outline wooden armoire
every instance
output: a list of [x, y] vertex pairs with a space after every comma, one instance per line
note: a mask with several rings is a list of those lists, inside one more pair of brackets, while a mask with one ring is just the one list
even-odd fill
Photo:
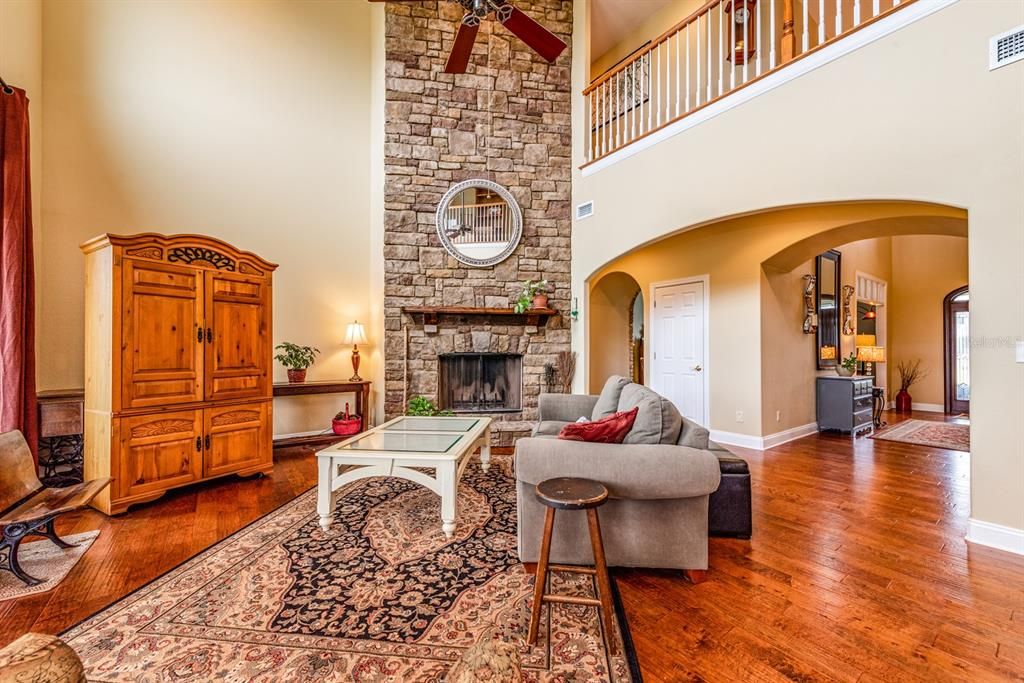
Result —
[[150, 233], [127, 236], [104, 234], [81, 245], [86, 258], [85, 301], [85, 479], [112, 476], [113, 483], [92, 504], [109, 515], [124, 512], [130, 505], [158, 498], [169, 489], [228, 474], [246, 475], [272, 471], [271, 293], [274, 264], [214, 238], [197, 235], [162, 235]]

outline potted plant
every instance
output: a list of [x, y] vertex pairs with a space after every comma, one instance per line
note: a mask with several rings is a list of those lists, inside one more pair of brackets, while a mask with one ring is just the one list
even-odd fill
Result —
[[547, 308], [548, 304], [548, 296], [547, 292], [548, 284], [546, 280], [535, 281], [527, 280], [517, 298], [515, 303], [514, 308], [517, 313], [522, 313], [532, 308], [537, 309]]
[[835, 368], [837, 374], [844, 377], [853, 377], [856, 373], [856, 367], [857, 361], [855, 352], [851, 352], [849, 356], [841, 359], [839, 364]]
[[439, 410], [433, 401], [423, 396], [416, 396], [409, 400], [406, 414], [410, 416], [423, 416], [427, 417], [440, 416], [453, 416], [454, 412], [447, 410]]
[[287, 369], [289, 383], [301, 383], [305, 381], [306, 371], [315, 361], [316, 355], [320, 353], [318, 348], [307, 346], [302, 346], [289, 342], [283, 342], [274, 348], [280, 352], [274, 358]]
[[921, 368], [921, 360], [917, 359], [914, 363], [901, 361], [897, 365], [897, 369], [900, 379], [900, 387], [895, 397], [895, 408], [897, 412], [910, 412], [912, 409], [912, 398], [909, 392], [910, 387], [924, 378], [928, 373]]

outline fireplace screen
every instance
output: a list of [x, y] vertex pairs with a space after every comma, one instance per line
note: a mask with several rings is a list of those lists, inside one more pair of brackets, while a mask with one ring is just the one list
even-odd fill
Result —
[[522, 356], [515, 354], [485, 353], [459, 353], [455, 354], [444, 354], [439, 357], [439, 408], [459, 412], [519, 412], [522, 408]]

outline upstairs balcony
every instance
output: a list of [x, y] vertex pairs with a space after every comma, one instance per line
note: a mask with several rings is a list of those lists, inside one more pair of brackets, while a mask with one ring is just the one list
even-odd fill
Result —
[[614, 161], [614, 155], [643, 141], [650, 143], [657, 133], [670, 134], [687, 118], [699, 119], [698, 114], [713, 115], [711, 110], [742, 90], [752, 97], [759, 83], [767, 89], [771, 76], [790, 70], [798, 73], [801, 62], [807, 70], [813, 67], [813, 54], [824, 58], [831, 48], [846, 42], [857, 43], [849, 38], [872, 27], [882, 36], [888, 19], [914, 5], [918, 11], [905, 14], [908, 21], [946, 5], [953, 0], [710, 0], [671, 28], [595, 78], [583, 92], [585, 107], [584, 175]]

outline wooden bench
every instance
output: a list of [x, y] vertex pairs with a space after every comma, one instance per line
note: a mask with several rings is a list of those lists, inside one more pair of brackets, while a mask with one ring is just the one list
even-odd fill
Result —
[[0, 434], [0, 528], [3, 536], [0, 542], [0, 554], [6, 554], [6, 561], [0, 568], [8, 570], [29, 586], [43, 582], [23, 572], [18, 562], [18, 549], [25, 536], [36, 535], [48, 538], [61, 548], [74, 547], [57, 536], [53, 521], [60, 515], [84, 508], [111, 482], [111, 478], [102, 478], [63, 488], [45, 488], [39, 479], [30, 449], [20, 430]]

